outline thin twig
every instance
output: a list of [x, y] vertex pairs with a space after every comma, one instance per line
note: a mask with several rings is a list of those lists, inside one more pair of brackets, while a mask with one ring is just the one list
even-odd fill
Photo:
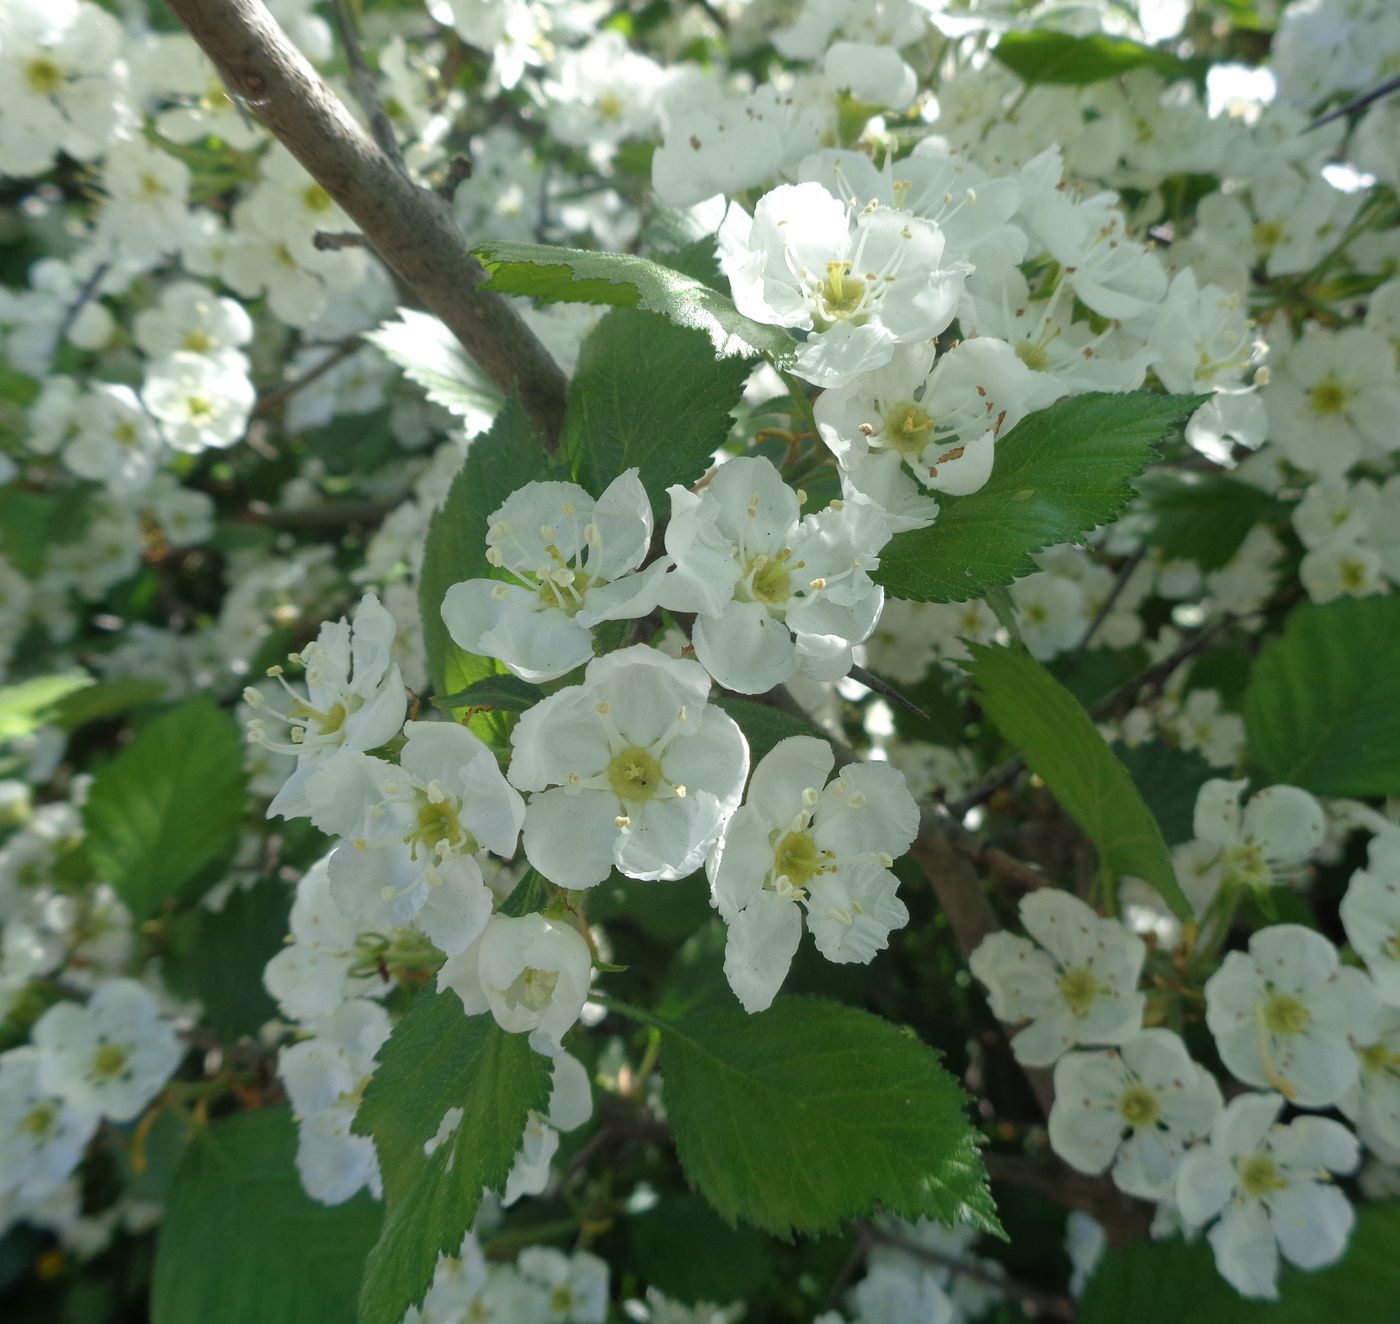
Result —
[[369, 246], [368, 241], [364, 235], [355, 231], [343, 231], [335, 232], [318, 230], [313, 234], [312, 241], [314, 247], [320, 251], [335, 251], [348, 248], [365, 248]]
[[261, 417], [283, 405], [291, 398], [326, 373], [364, 347], [364, 343], [357, 335], [347, 339], [336, 349], [301, 376], [262, 396], [253, 411], [255, 417]]
[[946, 1269], [953, 1274], [990, 1287], [1034, 1312], [1069, 1321], [1076, 1319], [1076, 1308], [1070, 1299], [1029, 1286], [994, 1270], [981, 1263], [921, 1245], [870, 1224], [861, 1226], [861, 1238], [870, 1244], [890, 1248], [930, 1266]]
[[1120, 570], [1112, 587], [1083, 635], [1073, 649], [1065, 664], [1066, 673], [1073, 671], [1078, 665], [1089, 644], [1120, 598], [1132, 576], [1145, 558], [1148, 549], [1144, 545], [1131, 555]]
[[275, 528], [308, 529], [377, 523], [398, 506], [396, 502], [366, 502], [354, 504], [341, 504], [290, 510], [272, 509], [258, 503], [251, 504], [243, 514], [245, 521]]
[[392, 123], [378, 94], [373, 75], [368, 66], [359, 43], [354, 20], [346, 0], [333, 0], [332, 16], [349, 65], [351, 89], [367, 118], [372, 135], [380, 148], [407, 179], [408, 173]]
[[104, 261], [98, 264], [79, 290], [73, 302], [65, 312], [55, 334], [53, 345], [54, 352], [64, 343], [82, 310], [91, 299], [109, 268], [109, 263]]
[[930, 721], [929, 715], [893, 686], [865, 668], [853, 664], [849, 673], [850, 678], [916, 716], [925, 721]]
[[1301, 132], [1307, 133], [1364, 108], [1390, 93], [1400, 89], [1400, 74], [1387, 80], [1375, 88], [1338, 108], [1311, 121]]

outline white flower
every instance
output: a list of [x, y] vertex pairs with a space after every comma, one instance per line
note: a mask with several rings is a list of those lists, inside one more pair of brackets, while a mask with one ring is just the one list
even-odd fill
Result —
[[1361, 1066], [1356, 1083], [1338, 1102], [1338, 1107], [1356, 1127], [1363, 1143], [1391, 1162], [1400, 1161], [1400, 1008], [1382, 1007], [1377, 1018], [1375, 1039], [1370, 1042], [1354, 1045]]
[[479, 937], [464, 952], [449, 959], [439, 971], [438, 987], [454, 989], [469, 1016], [488, 1010], [501, 1028], [510, 1033], [529, 1032], [530, 1046], [550, 1058], [562, 1052], [561, 1039], [576, 1023], [588, 992], [592, 965], [588, 944], [577, 930], [536, 913], [517, 918], [494, 914]]
[[1188, 1144], [1205, 1136], [1221, 1106], [1221, 1093], [1211, 1073], [1194, 1063], [1179, 1037], [1166, 1029], [1147, 1029], [1124, 1041], [1118, 1050], [1067, 1053], [1055, 1064], [1055, 1100], [1049, 1118], [1049, 1134], [1053, 1150], [1079, 1171], [1098, 1174], [1112, 1166], [1114, 1183], [1127, 1193], [1147, 1200], [1169, 1196], [1178, 1164]]
[[217, 357], [180, 351], [150, 363], [142, 389], [142, 400], [153, 418], [160, 424], [166, 440], [174, 449], [191, 453], [230, 446], [242, 437], [255, 400], [255, 392], [239, 355]]
[[878, 508], [862, 499], [834, 503], [819, 513], [799, 520], [799, 498], [766, 458], [740, 457], [724, 463], [699, 495], [678, 486], [671, 487], [672, 514], [665, 545], [675, 565], [660, 587], [660, 602], [670, 610], [697, 613], [691, 636], [697, 658], [722, 686], [743, 693], [762, 693], [803, 673], [822, 680], [837, 680], [850, 670], [852, 646], [867, 638], [879, 617], [884, 592], [870, 578], [890, 531]]
[[1135, 1035], [1141, 1025], [1146, 998], [1135, 989], [1146, 953], [1145, 944], [1116, 921], [1100, 917], [1090, 907], [1067, 892], [1046, 888], [1023, 897], [1019, 907], [1022, 924], [1040, 946], [1006, 932], [991, 933], [971, 955], [969, 964], [974, 976], [987, 987], [990, 1005], [996, 1017], [1006, 1023], [1031, 1022], [1011, 1040], [1017, 1060], [1028, 1066], [1050, 1066], [1066, 1050], [1078, 1044], [1117, 1044]]
[[358, 958], [356, 947], [360, 927], [346, 917], [331, 897], [327, 856], [313, 864], [299, 881], [290, 916], [290, 942], [275, 954], [263, 971], [263, 983], [285, 1015], [299, 1022], [328, 1016], [347, 999], [365, 993], [378, 981], [373, 977], [355, 977], [350, 973]]
[[548, 1293], [551, 1324], [602, 1324], [608, 1313], [609, 1266], [606, 1261], [587, 1252], [577, 1251], [569, 1256], [552, 1247], [532, 1246], [522, 1251], [516, 1261], [516, 1267], [522, 1276]]
[[1245, 1084], [1277, 1090], [1298, 1107], [1319, 1108], [1334, 1104], [1355, 1082], [1359, 1066], [1351, 1045], [1369, 1043], [1374, 1036], [1377, 1002], [1370, 980], [1362, 971], [1340, 965], [1335, 947], [1319, 933], [1299, 925], [1285, 924], [1261, 929], [1250, 938], [1249, 952], [1227, 952], [1219, 970], [1205, 983], [1206, 1019], [1226, 1067]]
[[124, 32], [118, 20], [95, 5], [59, 0], [39, 4], [20, 1], [0, 8], [0, 85], [6, 89], [5, 114], [0, 129], [0, 173], [18, 177], [42, 174], [60, 151], [85, 162], [96, 157], [121, 121], [118, 111], [125, 88], [127, 69], [121, 57]]
[[39, 1077], [42, 1088], [77, 1108], [118, 1121], [132, 1121], [163, 1086], [184, 1055], [172, 1024], [161, 1017], [154, 998], [141, 984], [129, 979], [115, 979], [102, 983], [85, 1006], [65, 1001], [52, 1007], [35, 1023], [30, 1039], [39, 1052]]
[[587, 1122], [592, 1114], [592, 1092], [587, 1072], [580, 1062], [567, 1052], [562, 1052], [552, 1060], [552, 1084], [549, 1104], [544, 1115], [532, 1110], [528, 1113], [524, 1135], [501, 1197], [502, 1207], [507, 1207], [523, 1197], [541, 1194], [548, 1185], [551, 1162], [559, 1147], [559, 1131], [572, 1131]]
[[587, 662], [593, 655], [592, 628], [603, 621], [641, 617], [655, 608], [657, 585], [667, 566], [661, 561], [636, 574], [652, 541], [650, 501], [633, 467], [615, 479], [595, 502], [582, 487], [566, 482], [533, 482], [518, 490], [492, 515], [487, 537], [487, 560], [507, 573], [509, 580], [477, 579], [451, 586], [442, 603], [442, 618], [455, 642], [469, 653], [497, 658], [518, 676], [531, 681], [550, 681]]
[[1240, 799], [1248, 781], [1211, 778], [1199, 790], [1193, 818], [1194, 843], [1181, 860], [1189, 861], [1182, 875], [1199, 915], [1223, 886], [1267, 889], [1298, 873], [1325, 841], [1327, 819], [1317, 799], [1299, 788], [1285, 785], [1270, 786], [1252, 795], [1241, 813]]
[[1103, 192], [1078, 202], [1070, 191], [1054, 188], [1029, 191], [1022, 210], [1049, 252], [1063, 267], [1065, 280], [1084, 304], [1105, 318], [1132, 319], [1155, 309], [1167, 291], [1167, 275], [1156, 257], [1126, 235], [1124, 217], [1115, 194]]
[[732, 208], [721, 231], [722, 265], [740, 311], [758, 321], [811, 332], [797, 353], [795, 372], [817, 385], [837, 385], [849, 374], [870, 370], [888, 362], [896, 344], [930, 340], [945, 329], [953, 317], [968, 267], [961, 262], [944, 262], [944, 240], [938, 226], [905, 212], [876, 205], [854, 210], [818, 183], [779, 186], [760, 199], [752, 218]]
[[249, 737], [275, 751], [298, 756], [297, 767], [269, 806], [267, 816], [308, 817], [312, 809], [306, 799], [306, 784], [319, 762], [342, 748], [361, 752], [381, 746], [400, 732], [408, 702], [398, 666], [391, 659], [396, 630], [393, 618], [371, 592], [360, 601], [350, 624], [344, 619], [323, 624], [316, 639], [293, 658], [304, 665], [307, 693], [304, 699], [283, 678], [280, 666], [270, 672], [280, 680], [292, 701], [286, 714], [271, 708], [261, 694], [250, 687], [243, 694], [246, 703], [289, 725], [287, 741], [270, 738], [264, 718], [248, 724]]
[[217, 355], [246, 346], [254, 336], [252, 320], [243, 305], [232, 299], [220, 297], [198, 282], [183, 280], [168, 285], [161, 292], [156, 304], [138, 312], [133, 320], [132, 335], [138, 346], [147, 357], [156, 358], [179, 352], [206, 355]]
[[26, 1045], [0, 1054], [0, 1206], [11, 1193], [23, 1202], [43, 1198], [56, 1191], [75, 1168], [99, 1123], [97, 1114], [74, 1105], [42, 1085], [40, 1078], [40, 1055], [37, 1049]]
[[1400, 868], [1373, 844], [1367, 868], [1358, 870], [1353, 874], [1340, 907], [1340, 916], [1350, 943], [1366, 965], [1374, 981], [1377, 996], [1389, 1006], [1400, 1006]]
[[332, 1015], [315, 1025], [313, 1036], [281, 1050], [277, 1065], [298, 1122], [297, 1168], [304, 1188], [317, 1202], [332, 1205], [344, 1202], [364, 1185], [377, 1197], [380, 1189], [380, 1176], [373, 1139], [350, 1133], [352, 1123], [375, 1066], [374, 1057], [391, 1032], [388, 1013], [379, 1005], [361, 999], [344, 1003]]
[[745, 804], [737, 810], [706, 863], [713, 902], [728, 926], [724, 970], [732, 989], [750, 1014], [768, 1008], [782, 984], [801, 938], [803, 907], [817, 950], [834, 963], [869, 963], [887, 944], [889, 932], [906, 924], [908, 913], [896, 894], [897, 881], [890, 869], [893, 857], [903, 854], [918, 831], [918, 810], [898, 770], [885, 763], [850, 764], [827, 785], [834, 759], [830, 744], [814, 737], [796, 736], [780, 741], [755, 769]]
[[485, 848], [506, 859], [514, 854], [524, 816], [524, 801], [505, 779], [492, 752], [467, 727], [447, 722], [408, 722], [399, 766], [347, 749], [324, 761], [305, 784], [312, 820], [321, 830], [349, 838], [332, 853], [329, 869], [331, 895], [344, 914], [368, 928], [396, 927], [416, 920], [429, 938], [449, 955], [462, 951], [482, 930], [493, 906], [476, 855]]
[[581, 685], [564, 688], [525, 712], [512, 733], [513, 757], [507, 775], [516, 788], [529, 793], [524, 830], [524, 851], [535, 868], [558, 887], [587, 888], [603, 881], [614, 866], [629, 877], [652, 880], [681, 878], [696, 869], [738, 803], [748, 769], [748, 747], [735, 721], [707, 701], [711, 681], [699, 664], [671, 658], [642, 644], [592, 660]]
[[814, 409], [818, 429], [852, 487], [888, 512], [894, 530], [926, 526], [936, 516], [937, 506], [926, 491], [965, 495], [980, 489], [992, 472], [995, 442], [1027, 414], [1052, 404], [1064, 391], [1053, 376], [1029, 370], [1006, 341], [983, 337], [963, 341], [941, 356], [932, 367], [932, 349], [922, 345], [899, 348], [886, 366], [821, 394]]
[[81, 399], [73, 412], [72, 437], [63, 450], [63, 462], [73, 474], [105, 484], [114, 497], [129, 496], [145, 489], [152, 480], [163, 447], [161, 435], [131, 389], [125, 386], [102, 383], [94, 385]]
[[1331, 332], [1310, 321], [1303, 336], [1281, 355], [1263, 395], [1269, 419], [1270, 436], [1294, 465], [1313, 473], [1342, 476], [1361, 458], [1383, 460], [1398, 445], [1393, 422], [1400, 410], [1400, 388], [1393, 349], [1381, 335], [1356, 325]]
[[1285, 1101], [1276, 1094], [1246, 1094], [1232, 1101], [1216, 1118], [1208, 1144], [1194, 1149], [1183, 1159], [1176, 1179], [1176, 1203], [1186, 1224], [1199, 1227], [1218, 1217], [1208, 1235], [1221, 1274], [1245, 1296], [1276, 1299], [1279, 1253], [1303, 1269], [1318, 1269], [1339, 1259], [1345, 1249], [1355, 1216], [1345, 1196], [1327, 1180], [1329, 1174], [1354, 1172], [1360, 1158], [1356, 1140], [1342, 1124], [1323, 1118], [1301, 1117], [1286, 1126], [1274, 1124]]

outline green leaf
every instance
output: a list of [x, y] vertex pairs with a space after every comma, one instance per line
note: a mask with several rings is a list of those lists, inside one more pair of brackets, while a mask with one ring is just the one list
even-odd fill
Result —
[[278, 1012], [275, 1003], [263, 986], [262, 977], [267, 963], [281, 950], [287, 931], [294, 890], [276, 878], [265, 878], [249, 889], [232, 890], [220, 911], [199, 910], [190, 948], [190, 977], [193, 990], [204, 1006], [206, 1019], [215, 1028], [231, 1036], [253, 1034]]
[[390, 319], [363, 336], [426, 392], [428, 399], [463, 418], [470, 436], [488, 430], [502, 403], [500, 393], [437, 317], [408, 308], [398, 308], [396, 320]]
[[111, 885], [139, 921], [153, 916], [167, 899], [176, 897], [193, 877], [232, 846], [242, 814], [246, 783], [243, 745], [235, 721], [205, 697], [191, 699], [147, 724], [123, 751], [97, 772], [84, 811], [87, 853], [99, 876]]
[[1388, 1204], [1360, 1208], [1349, 1248], [1339, 1264], [1310, 1273], [1285, 1265], [1279, 1282], [1280, 1301], [1271, 1303], [1242, 1298], [1219, 1274], [1206, 1241], [1142, 1242], [1105, 1256], [1087, 1286], [1078, 1314], [1079, 1324], [1281, 1324], [1314, 1324], [1327, 1320], [1359, 1324], [1391, 1324], [1400, 1294], [1400, 1205]]
[[1169, 847], [1188, 841], [1194, 836], [1194, 809], [1199, 790], [1206, 780], [1219, 774], [1198, 752], [1149, 741], [1130, 748], [1114, 744], [1113, 752], [1124, 764], [1162, 831], [1163, 837]]
[[364, 1259], [374, 1241], [380, 1221], [380, 1209], [366, 1193], [332, 1209], [315, 1202], [302, 1191], [295, 1165], [296, 1131], [287, 1108], [243, 1113], [196, 1132], [175, 1178], [157, 1242], [151, 1312], [152, 1324], [308, 1324], [354, 1324], [357, 1285]]
[[880, 1207], [914, 1220], [925, 1216], [999, 1231], [972, 1129], [965, 1114], [966, 1095], [940, 1064], [936, 1052], [908, 1033], [868, 1013], [824, 999], [789, 996], [751, 1017], [731, 998], [687, 1012], [675, 1021], [661, 1021], [663, 1092], [681, 1163], [692, 1182], [726, 1221], [742, 1220], [781, 1236], [824, 1232]]
[[82, 671], [76, 671], [38, 677], [0, 688], [0, 741], [22, 738], [42, 726], [58, 704], [78, 691], [93, 684], [92, 678]]
[[583, 302], [633, 308], [658, 313], [677, 325], [705, 332], [716, 356], [750, 358], [766, 355], [782, 366], [791, 362], [797, 344], [784, 330], [759, 323], [739, 313], [730, 299], [699, 280], [640, 256], [517, 243], [491, 243], [474, 250], [491, 275], [484, 288], [551, 302]]
[[[563, 448], [572, 461], [577, 482], [596, 495], [623, 471], [635, 465], [654, 505], [665, 505], [664, 488], [673, 483], [689, 485], [701, 477], [730, 432], [730, 412], [740, 400], [750, 365], [740, 358], [716, 360], [704, 335], [669, 323], [649, 313], [617, 308], [604, 317], [583, 343], [563, 425]], [[639, 380], [638, 367], [645, 363], [645, 380]]]
[[1209, 61], [1181, 59], [1169, 52], [1123, 38], [1104, 35], [1077, 36], [1050, 30], [1008, 32], [1001, 37], [993, 51], [995, 58], [1029, 83], [1083, 85], [1120, 75], [1137, 68], [1148, 68], [1169, 80], [1184, 79], [1200, 82], [1209, 66]]
[[1166, 558], [1194, 561], [1204, 572], [1219, 569], [1232, 559], [1251, 530], [1259, 524], [1277, 523], [1287, 515], [1284, 507], [1274, 496], [1247, 483], [1221, 475], [1157, 473], [1145, 476], [1139, 485], [1145, 510], [1153, 522], [1143, 541], [1161, 551]]
[[884, 550], [875, 577], [892, 595], [921, 601], [952, 602], [972, 599], [1037, 569], [1029, 554], [1078, 537], [1114, 519], [1134, 493], [1130, 481], [1158, 456], [1155, 448], [1204, 398], [1133, 393], [1074, 396], [1026, 418], [997, 443], [995, 467], [986, 486], [965, 497], [939, 497], [940, 512], [933, 527], [897, 535]]
[[716, 689], [712, 694], [711, 701], [730, 716], [739, 726], [749, 743], [751, 768], [770, 752], [775, 745], [785, 738], [796, 735], [806, 735], [826, 739], [825, 734], [809, 721], [799, 716], [751, 699], [741, 698]]
[[[360, 1324], [400, 1324], [407, 1307], [420, 1301], [430, 1282], [439, 1254], [455, 1255], [476, 1214], [484, 1188], [501, 1191], [511, 1169], [531, 1109], [546, 1111], [551, 1085], [550, 1062], [529, 1048], [525, 1035], [505, 1034], [489, 1015], [466, 1016], [455, 992], [438, 993], [430, 986], [423, 989], [378, 1055], [378, 1065], [353, 1126], [356, 1133], [373, 1136], [384, 1184], [385, 1212], [383, 1232], [368, 1258], [360, 1301]], [[423, 1148], [438, 1135], [445, 1114], [454, 1107], [463, 1111], [459, 1125], [428, 1156]]]
[[629, 1233], [633, 1265], [643, 1281], [676, 1300], [695, 1305], [701, 1302], [731, 1301], [747, 1297], [764, 1288], [771, 1270], [768, 1248], [771, 1244], [748, 1229], [738, 1229], [723, 1222], [700, 1197], [688, 1195], [669, 1196], [630, 1220]]
[[1104, 877], [1112, 888], [1123, 875], [1137, 876], [1155, 888], [1178, 916], [1189, 920], [1192, 908], [1178, 885], [1163, 834], [1123, 764], [1115, 757], [1082, 706], [1033, 657], [1010, 649], [968, 644], [972, 657], [966, 665], [983, 711], [1051, 790], [1097, 848]]
[[433, 697], [432, 705], [449, 712], [477, 707], [489, 707], [495, 710], [513, 712], [523, 712], [544, 698], [544, 692], [537, 686], [508, 673], [486, 677], [451, 695]]
[[1400, 794], [1400, 614], [1400, 596], [1379, 596], [1299, 606], [1290, 614], [1282, 635], [1264, 646], [1254, 666], [1244, 700], [1249, 755], [1273, 782], [1294, 785], [1322, 796], [1380, 796]]
[[89, 723], [116, 717], [151, 703], [160, 698], [166, 690], [166, 684], [162, 681], [130, 677], [117, 680], [88, 685], [65, 696], [53, 706], [53, 720], [66, 731], [73, 731]]
[[429, 525], [420, 577], [419, 598], [430, 677], [435, 693], [452, 694], [499, 672], [495, 661], [465, 653], [451, 640], [439, 610], [448, 588], [463, 580], [492, 577], [493, 569], [485, 559], [487, 531], [491, 514], [521, 485], [549, 476], [549, 459], [517, 398], [508, 400], [489, 432], [472, 443], [463, 465], [449, 489], [446, 500]]

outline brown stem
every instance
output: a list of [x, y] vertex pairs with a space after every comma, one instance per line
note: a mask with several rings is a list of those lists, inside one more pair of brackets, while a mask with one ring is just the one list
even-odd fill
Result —
[[502, 392], [515, 391], [547, 446], [557, 443], [567, 386], [562, 371], [515, 311], [498, 296], [481, 290], [486, 271], [469, 254], [447, 204], [429, 190], [417, 187], [363, 129], [288, 38], [260, 0], [168, 0], [171, 10], [213, 62], [233, 95], [248, 106], [357, 225], [380, 258], [447, 327]]
[[927, 1247], [867, 1223], [861, 1227], [861, 1242], [867, 1246], [876, 1245], [893, 1249], [919, 1262], [948, 1270], [953, 1274], [985, 1285], [1039, 1314], [1069, 1321], [1076, 1319], [1076, 1308], [1069, 1298], [1040, 1290], [1014, 1280], [983, 1263]]
[[1103, 1226], [1110, 1245], [1121, 1246], [1146, 1236], [1152, 1219], [1152, 1207], [1123, 1194], [1106, 1178], [1079, 1173], [1058, 1161], [1046, 1161], [1019, 1155], [984, 1153], [983, 1160], [992, 1181], [1018, 1185], [1037, 1190], [1061, 1206], [1089, 1213]]

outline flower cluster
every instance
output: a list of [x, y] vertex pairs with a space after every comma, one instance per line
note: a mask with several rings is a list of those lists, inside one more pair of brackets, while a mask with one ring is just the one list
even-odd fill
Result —
[[[0, 495], [0, 1231], [39, 1229], [38, 1286], [130, 1259], [209, 1133], [245, 1111], [285, 1118], [301, 1187], [330, 1219], [395, 1189], [365, 1109], [414, 1000], [460, 1013], [539, 1085], [470, 1229], [458, 1222], [404, 1321], [735, 1321], [757, 1292], [711, 1283], [662, 1233], [711, 1233], [660, 1135], [664, 1123], [696, 1185], [666, 1057], [673, 1027], [699, 1005], [758, 1036], [813, 993], [907, 1025], [979, 1094], [975, 1129], [1156, 1208], [1153, 1236], [1199, 1238], [1240, 1294], [1276, 1297], [1282, 1260], [1309, 1271], [1344, 1259], [1355, 1220], [1400, 1187], [1400, 832], [1382, 804], [1400, 791], [1386, 659], [1400, 640], [1400, 98], [1373, 95], [1400, 62], [1400, 12], [1383, 0], [1013, 3], [1002, 0], [750, 0], [620, 7], [565, 0], [437, 0], [377, 7], [267, 0], [274, 20], [407, 178], [490, 264], [521, 327], [573, 382], [558, 436], [517, 427], [531, 384], [491, 375], [377, 254], [343, 179], [312, 175], [171, 19], [116, 0], [7, 0], [0, 15]], [[961, 1230], [882, 1217], [859, 1225], [840, 1276], [763, 1251], [787, 1309], [832, 1324], [958, 1324], [1028, 1295]], [[1154, 823], [1155, 882], [1091, 868], [1064, 786], [978, 708], [975, 644], [1029, 654], [1086, 708]], [[1180, 429], [1068, 436], [1076, 408], [1159, 409], [1178, 396]], [[1069, 1223], [1078, 1292], [1104, 1237], [1079, 1213]], [[413, 1157], [455, 1142], [465, 1111], [447, 1099]], [[673, 419], [650, 406], [656, 374], [685, 371]]]

